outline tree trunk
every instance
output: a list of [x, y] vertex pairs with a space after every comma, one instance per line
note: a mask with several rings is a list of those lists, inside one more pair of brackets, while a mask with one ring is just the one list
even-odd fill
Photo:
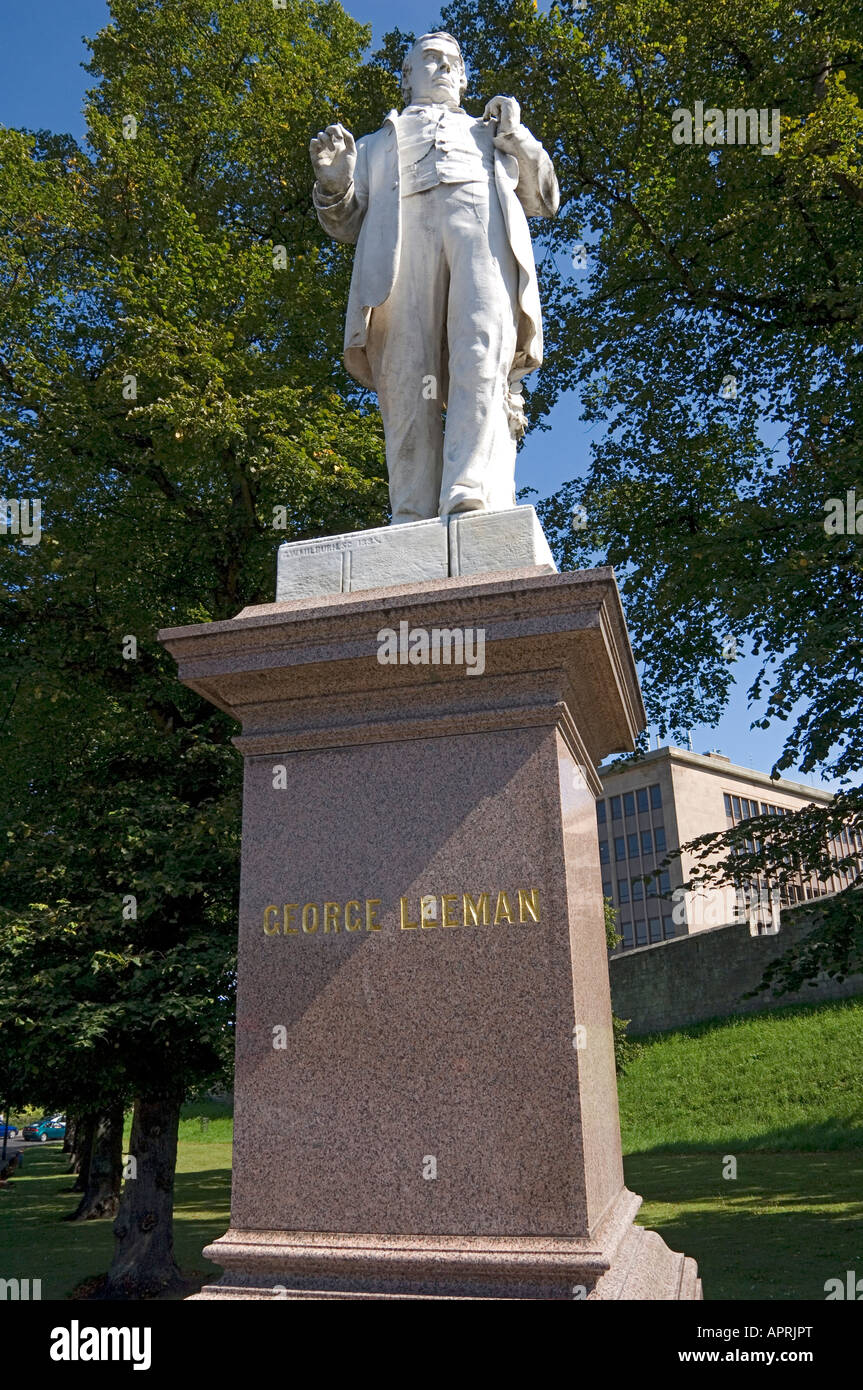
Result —
[[183, 1093], [165, 1092], [160, 1095], [135, 1099], [130, 1146], [130, 1160], [134, 1160], [135, 1177], [128, 1176], [123, 1189], [118, 1216], [114, 1224], [115, 1252], [102, 1296], [109, 1299], [138, 1299], [160, 1293], [182, 1282], [174, 1257], [173, 1240], [173, 1198], [180, 1110]]
[[87, 1187], [88, 1175], [96, 1124], [98, 1116], [92, 1112], [80, 1116], [76, 1126], [75, 1149], [71, 1156], [70, 1170], [78, 1173], [70, 1191], [84, 1193]]
[[122, 1162], [123, 1104], [119, 1103], [94, 1118], [90, 1159], [87, 1170], [84, 1193], [78, 1207], [69, 1220], [82, 1221], [116, 1216], [118, 1211], [123, 1166]]
[[69, 1171], [71, 1171], [72, 1156], [75, 1148], [75, 1132], [76, 1120], [75, 1116], [67, 1111], [66, 1130], [61, 1151], [65, 1154], [69, 1155]]

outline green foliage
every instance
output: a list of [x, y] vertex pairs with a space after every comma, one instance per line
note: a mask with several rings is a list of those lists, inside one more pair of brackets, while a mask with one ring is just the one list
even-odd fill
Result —
[[[547, 356], [529, 404], [536, 423], [565, 390], [577, 390], [594, 439], [587, 471], [538, 508], [563, 567], [609, 562], [617, 571], [651, 724], [679, 743], [692, 725], [717, 723], [735, 679], [726, 638], [762, 661], [749, 693], [757, 726], [783, 720], [790, 727], [774, 772], [796, 767], [846, 780], [843, 819], [863, 831], [863, 793], [856, 782], [863, 759], [863, 660], [861, 536], [825, 532], [825, 505], [855, 487], [863, 499], [863, 377], [860, 371], [863, 226], [863, 13], [857, 0], [836, 0], [805, 10], [788, 0], [728, 0], [690, 12], [665, 0], [593, 0], [584, 11], [563, 0], [542, 15], [526, 0], [503, 9], [491, 0], [458, 0], [444, 11], [445, 24], [462, 38], [475, 67], [471, 93], [517, 91], [529, 123], [552, 153], [561, 186], [561, 213], [540, 227]], [[774, 154], [753, 145], [676, 144], [671, 138], [674, 111], [704, 107], [779, 111], [780, 143]], [[830, 812], [787, 817], [781, 837], [759, 835], [758, 868], [779, 879], [789, 857], [817, 867], [824, 855]], [[747, 880], [731, 839], [713, 842], [726, 881]], [[586, 247], [586, 270], [573, 266], [573, 250]], [[574, 506], [584, 508], [584, 527], [571, 527]]]
[[613, 1014], [612, 1019], [614, 1053], [616, 1073], [619, 1077], [623, 1075], [629, 1065], [638, 1057], [642, 1050], [641, 1045], [627, 1036], [629, 1020], [624, 1020]]
[[609, 950], [614, 950], [622, 941], [622, 936], [618, 931], [618, 913], [611, 898], [605, 897], [603, 901], [606, 945]]
[[[628, 1022], [612, 1014], [613, 1041], [616, 1071], [618, 1076], [622, 1075], [626, 1068], [640, 1051], [640, 1046], [627, 1037]], [[623, 939], [617, 928], [618, 914], [611, 898], [603, 898], [606, 944], [609, 951], [613, 951]]]
[[0, 1083], [21, 1098], [101, 1103], [111, 1094], [220, 1082], [231, 1066], [241, 770], [231, 721], [177, 682], [175, 666], [155, 640], [159, 627], [233, 617], [245, 605], [271, 600], [277, 542], [376, 525], [386, 519], [381, 421], [337, 361], [351, 257], [323, 236], [312, 208], [308, 138], [338, 117], [368, 126], [392, 103], [392, 77], [359, 61], [370, 35], [335, 3], [295, 0], [279, 11], [267, 0], [114, 0], [110, 22], [93, 41], [87, 140], [0, 129], [0, 487], [4, 497], [42, 498], [42, 543], [6, 535], [0, 544], [0, 710], [4, 799], [0, 817], [4, 887], [0, 919]]
[[813, 986], [823, 977], [844, 981], [849, 976], [863, 973], [863, 902], [859, 891], [847, 890], [818, 904], [814, 914], [817, 925], [810, 935], [786, 951], [768, 966], [754, 996], [770, 991], [777, 996], [797, 991], [805, 985]]

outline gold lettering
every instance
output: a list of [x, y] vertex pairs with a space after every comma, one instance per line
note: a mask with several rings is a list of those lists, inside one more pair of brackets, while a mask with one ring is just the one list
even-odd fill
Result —
[[[303, 906], [302, 913], [302, 927], [303, 931], [310, 934], [317, 931], [319, 923], [319, 917], [317, 905], [313, 903], [308, 903]], [[307, 918], [311, 924], [307, 926]]]
[[375, 910], [380, 904], [381, 900], [366, 900], [366, 931], [381, 930], [381, 925], [376, 919], [376, 914]]
[[360, 929], [362, 921], [358, 918], [354, 919], [350, 913], [350, 909], [356, 909], [358, 913], [360, 910], [360, 903], [356, 900], [352, 900], [345, 904], [345, 928], [349, 931], [356, 931]]
[[538, 890], [533, 889], [528, 892], [524, 890], [518, 889], [519, 909], [519, 921], [523, 923], [528, 920], [525, 913], [529, 913], [534, 922], [539, 922], [539, 899]]
[[422, 928], [429, 928], [437, 926], [437, 899], [436, 895], [427, 894], [421, 897], [420, 902], [421, 924]]
[[264, 908], [263, 921], [263, 929], [265, 934], [272, 935], [279, 933], [279, 926], [277, 922], [274, 926], [268, 926], [268, 913], [278, 914], [278, 907], [274, 905], [270, 905]]
[[404, 897], [400, 897], [400, 905], [401, 927], [403, 929], [418, 928], [419, 922], [409, 920], [408, 915], [408, 900]]
[[513, 920], [512, 910], [508, 895], [504, 891], [500, 891], [498, 896], [494, 920], [495, 925], [499, 924], [504, 918], [511, 924]]
[[458, 895], [452, 894], [442, 895], [441, 901], [442, 905], [442, 926], [447, 927], [456, 927], [460, 924], [455, 920], [451, 920], [449, 915], [450, 911], [449, 904], [457, 901]]
[[484, 925], [490, 925], [490, 902], [488, 893], [482, 893], [475, 904], [469, 893], [463, 895], [463, 909], [464, 925], [467, 926], [470, 915], [472, 925], [478, 925], [480, 911], [482, 914], [482, 921]]
[[340, 903], [324, 902], [324, 932], [339, 932], [338, 918], [340, 910]]
[[283, 907], [283, 934], [298, 934], [298, 929], [290, 926], [289, 923], [292, 919], [299, 906], [297, 903], [286, 903]]

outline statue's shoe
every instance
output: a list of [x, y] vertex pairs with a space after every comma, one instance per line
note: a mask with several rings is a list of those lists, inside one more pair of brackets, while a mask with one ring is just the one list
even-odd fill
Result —
[[441, 502], [440, 513], [441, 517], [472, 511], [488, 511], [488, 504], [486, 498], [481, 493], [465, 488], [456, 488]]

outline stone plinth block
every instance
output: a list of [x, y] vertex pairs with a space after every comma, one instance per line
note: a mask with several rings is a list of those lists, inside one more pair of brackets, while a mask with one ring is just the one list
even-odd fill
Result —
[[448, 574], [448, 540], [446, 523], [437, 519], [342, 534], [315, 540], [281, 544], [278, 551], [276, 600], [285, 601], [446, 578]]
[[365, 530], [308, 541], [283, 543], [278, 550], [276, 600], [282, 602], [486, 572], [536, 567], [540, 572], [555, 572], [556, 566], [534, 508], [526, 505], [499, 512], [470, 512], [453, 516], [447, 521], [436, 519]]
[[548, 543], [534, 508], [528, 504], [508, 510], [493, 512], [469, 512], [452, 516], [449, 521], [449, 572], [451, 576], [463, 576], [492, 571], [502, 571], [527, 567], [541, 567], [547, 572], [556, 573], [556, 566]]
[[[239, 942], [233, 1183], [231, 1229], [205, 1253], [226, 1272], [201, 1298], [531, 1299], [697, 1297], [695, 1265], [632, 1223], [640, 1200], [624, 1188], [595, 809], [596, 763], [613, 751], [630, 749], [645, 717], [612, 571], [542, 574], [531, 567], [489, 577], [459, 578], [247, 609], [234, 620], [161, 633], [185, 683], [241, 722], [245, 775]], [[438, 631], [482, 638], [483, 663], [435, 660], [417, 636]], [[383, 632], [399, 634], [400, 648], [381, 662]]]

